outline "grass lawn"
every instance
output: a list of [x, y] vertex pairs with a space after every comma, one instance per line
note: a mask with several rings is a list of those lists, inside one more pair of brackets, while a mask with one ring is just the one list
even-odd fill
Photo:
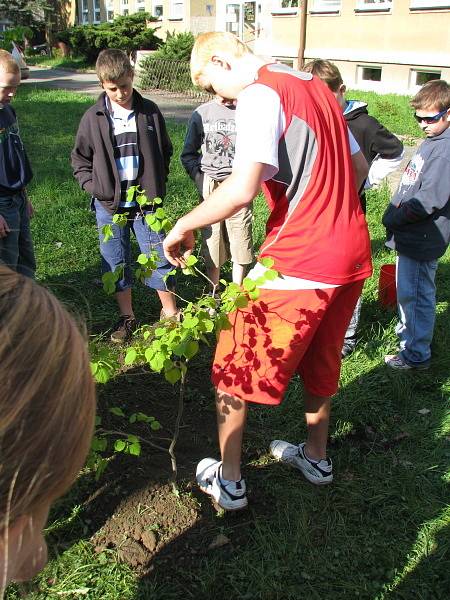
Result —
[[[224, 598], [275, 600], [346, 600], [356, 598], [371, 600], [437, 600], [449, 597], [450, 573], [448, 566], [450, 518], [448, 496], [450, 445], [449, 399], [450, 395], [450, 262], [447, 254], [441, 261], [437, 277], [438, 299], [432, 368], [425, 373], [391, 373], [382, 365], [384, 354], [395, 349], [395, 314], [382, 309], [377, 300], [377, 278], [381, 264], [395, 260], [383, 245], [384, 231], [379, 221], [390, 196], [387, 188], [369, 193], [368, 210], [375, 269], [374, 276], [365, 285], [359, 348], [343, 364], [340, 390], [334, 400], [329, 449], [335, 465], [335, 483], [319, 490], [288, 469], [276, 464], [266, 454], [271, 439], [281, 438], [300, 442], [304, 437], [300, 382], [294, 379], [282, 406], [269, 410], [251, 410], [244, 450], [244, 470], [250, 489], [251, 507], [242, 516], [211, 516], [208, 499], [196, 499], [214, 535], [223, 534], [231, 541], [224, 550], [204, 551], [187, 563], [163, 558], [159, 568], [140, 579], [130, 567], [120, 563], [114, 550], [95, 553], [89, 539], [93, 532], [79, 493], [85, 486], [95, 489], [91, 475], [84, 475], [71, 492], [53, 509], [48, 527], [52, 561], [33, 583], [24, 587], [10, 586], [6, 599], [85, 598], [89, 600], [159, 600]], [[89, 201], [72, 178], [69, 157], [79, 119], [93, 100], [77, 94], [21, 89], [15, 104], [20, 120], [21, 130], [36, 173], [30, 192], [36, 211], [32, 226], [38, 261], [38, 278], [74, 311], [86, 319], [91, 332], [106, 331], [115, 315], [115, 305], [94, 282], [100, 267], [93, 216], [88, 209]], [[177, 161], [186, 127], [169, 122], [169, 129], [175, 148], [166, 207], [173, 216], [181, 215], [196, 203], [195, 190]], [[370, 105], [394, 132], [412, 136], [417, 132], [405, 100], [370, 97]], [[157, 302], [138, 286], [135, 303], [139, 318], [155, 319], [159, 311]], [[255, 245], [262, 242], [266, 209], [260, 197], [255, 207]], [[207, 433], [215, 444], [212, 400], [206, 387], [205, 409], [210, 417], [211, 430]], [[186, 480], [179, 500], [180, 512], [193, 499]], [[194, 385], [190, 390], [196, 410], [201, 394]], [[101, 402], [109, 393], [114, 402], [114, 385], [101, 392]], [[208, 380], [208, 366], [204, 363], [198, 377]], [[199, 289], [200, 283], [189, 281], [189, 294]]]
[[95, 68], [95, 65], [90, 64], [82, 57], [65, 57], [57, 55], [51, 57], [38, 55], [34, 56], [30, 56], [26, 55], [26, 63], [30, 66], [38, 65], [37, 66], [56, 68], [63, 68], [80, 70], [81, 71]]

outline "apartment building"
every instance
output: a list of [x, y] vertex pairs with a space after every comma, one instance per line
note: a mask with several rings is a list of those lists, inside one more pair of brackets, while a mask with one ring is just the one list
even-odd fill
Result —
[[157, 18], [158, 35], [165, 39], [167, 32], [174, 33], [185, 31], [191, 31], [194, 35], [202, 32], [214, 30], [216, 25], [216, 13], [215, 8], [216, 0], [78, 0], [78, 6], [79, 24], [93, 24], [111, 20], [120, 15], [127, 15], [139, 12], [147, 12]]
[[[384, 92], [413, 92], [421, 85], [431, 79], [441, 78], [450, 81], [450, 0], [302, 0], [260, 0], [256, 2], [217, 0], [217, 16], [216, 29], [231, 31], [250, 44], [256, 53], [271, 56], [296, 67], [299, 63], [299, 52], [304, 44], [303, 59], [322, 58], [330, 59], [337, 64], [348, 86]], [[304, 18], [304, 41], [301, 40], [301, 22]]]

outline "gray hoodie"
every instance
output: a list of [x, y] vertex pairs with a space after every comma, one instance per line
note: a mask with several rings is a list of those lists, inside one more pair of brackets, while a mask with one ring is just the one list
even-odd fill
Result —
[[388, 238], [387, 245], [392, 246], [392, 241], [395, 240], [395, 249], [401, 254], [417, 260], [435, 260], [444, 254], [450, 240], [450, 128], [448, 128], [438, 136], [426, 138], [406, 168], [398, 188], [383, 216], [383, 223], [387, 230]]
[[234, 157], [236, 137], [235, 114], [235, 106], [219, 104], [215, 99], [199, 106], [194, 112], [190, 119], [183, 149], [180, 158], [185, 169], [200, 189], [199, 181], [203, 173], [218, 181], [222, 181], [231, 174]]

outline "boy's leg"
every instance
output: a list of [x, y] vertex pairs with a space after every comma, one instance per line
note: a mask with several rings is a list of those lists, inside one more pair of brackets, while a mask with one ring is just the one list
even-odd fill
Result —
[[247, 267], [253, 262], [252, 224], [252, 207], [250, 206], [242, 209], [225, 221], [230, 249], [232, 264], [232, 279], [234, 283], [241, 285], [243, 281]]
[[326, 458], [326, 454], [330, 416], [331, 412], [331, 397], [326, 397], [314, 395], [309, 392], [305, 389], [304, 394], [305, 416], [307, 427], [307, 440], [305, 444], [305, 451], [308, 457], [316, 461], [320, 461]]
[[147, 224], [144, 217], [138, 213], [132, 224], [132, 228], [137, 240], [142, 253], [148, 255], [154, 250], [158, 255], [157, 267], [153, 272], [151, 276], [145, 279], [145, 285], [156, 290], [162, 307], [161, 317], [173, 317], [179, 314], [176, 303], [176, 298], [173, 292], [175, 285], [175, 281], [173, 276], [165, 277], [173, 268], [167, 260], [164, 254], [162, 246], [165, 235], [161, 232], [154, 232]]
[[399, 320], [396, 330], [400, 343], [400, 357], [408, 365], [412, 367], [423, 367], [428, 365], [431, 357], [431, 348], [435, 319], [436, 293], [435, 279], [438, 260], [424, 261], [418, 261], [402, 255], [398, 255], [396, 277]]
[[[131, 288], [132, 280], [130, 264], [130, 226], [128, 223], [122, 228], [114, 224], [112, 220], [113, 215], [108, 212], [98, 200], [95, 200], [94, 205], [99, 236], [99, 246], [102, 259], [102, 273], [113, 272], [119, 269], [123, 269], [122, 275], [116, 284], [116, 291], [115, 296], [119, 309], [121, 317], [129, 317], [131, 321], [135, 320], [132, 305], [132, 297]], [[102, 228], [106, 225], [111, 225], [114, 236], [105, 242]], [[129, 337], [128, 334], [124, 337]]]
[[216, 395], [216, 404], [219, 444], [222, 460], [222, 475], [227, 480], [237, 481], [241, 479], [241, 457], [243, 433], [245, 427], [247, 412], [247, 403], [222, 391], [217, 390]]
[[361, 311], [362, 300], [361, 296], [358, 300], [345, 335], [344, 342], [342, 350], [342, 356], [343, 358], [351, 354], [355, 348], [357, 340], [357, 330], [359, 322]]
[[36, 264], [34, 251], [30, 228], [30, 221], [28, 213], [28, 203], [24, 194], [20, 194], [15, 197], [18, 203], [18, 207], [20, 218], [20, 226], [18, 242], [18, 248], [19, 252], [17, 264], [17, 272], [29, 277], [34, 278], [36, 268]]

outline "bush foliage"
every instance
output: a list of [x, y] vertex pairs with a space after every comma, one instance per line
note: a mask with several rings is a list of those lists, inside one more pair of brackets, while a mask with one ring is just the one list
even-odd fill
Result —
[[189, 62], [195, 39], [194, 35], [190, 32], [173, 33], [167, 32], [167, 36], [165, 42], [154, 54], [154, 58], [170, 60], [184, 61]]
[[157, 20], [146, 13], [139, 12], [126, 16], [119, 16], [112, 22], [106, 22], [95, 25], [87, 25], [75, 26], [58, 33], [56, 37], [60, 41], [66, 43], [70, 48], [73, 55], [85, 58], [87, 62], [94, 63], [100, 51], [106, 48], [115, 48], [123, 50], [128, 54], [140, 49], [151, 50], [157, 49], [161, 42], [155, 35], [155, 28], [148, 27], [148, 23]]

